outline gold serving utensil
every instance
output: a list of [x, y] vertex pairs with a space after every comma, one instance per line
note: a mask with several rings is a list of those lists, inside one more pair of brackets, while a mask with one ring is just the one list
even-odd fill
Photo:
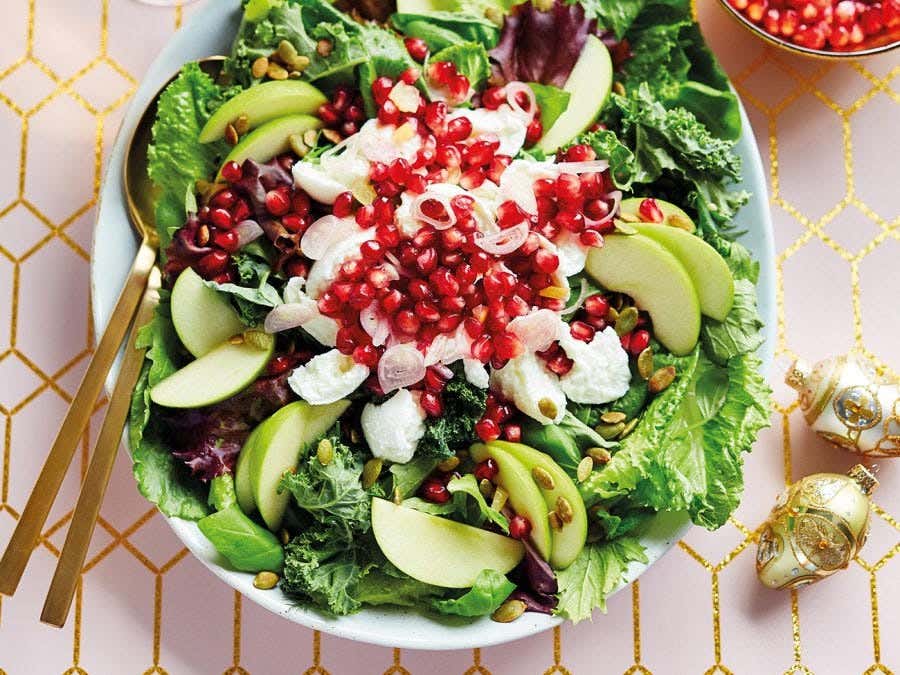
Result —
[[[147, 175], [147, 154], [159, 96], [174, 76], [157, 93], [144, 112], [129, 143], [124, 166], [124, 189], [132, 227], [140, 237], [140, 244], [130, 271], [114, 308], [109, 322], [97, 345], [47, 458], [0, 562], [0, 594], [13, 595], [31, 555], [39, 542], [42, 530], [103, 385], [147, 285], [157, 257], [159, 242], [156, 235], [152, 186]], [[127, 409], [133, 383], [125, 389], [123, 382], [131, 379], [120, 374], [97, 445], [102, 450], [107, 444], [113, 457], [117, 448], [125, 417], [117, 408]], [[86, 537], [85, 550], [96, 519], [96, 510], [86, 504], [80, 510], [76, 509], [66, 546], [75, 532]], [[104, 474], [101, 465], [93, 472], [93, 459], [83, 489], [90, 490], [98, 510], [108, 480], [108, 471]], [[213, 75], [218, 74], [224, 57], [214, 56], [200, 61], [202, 67]], [[61, 627], [69, 606], [67, 602], [63, 613], [53, 612]], [[131, 349], [125, 353], [140, 362]], [[73, 561], [77, 556], [77, 547], [68, 559]], [[99, 487], [90, 482], [102, 479]], [[81, 564], [72, 574], [77, 578]], [[148, 321], [139, 317], [138, 326]], [[79, 522], [79, 513], [87, 522]], [[57, 585], [66, 586], [62, 580]]]

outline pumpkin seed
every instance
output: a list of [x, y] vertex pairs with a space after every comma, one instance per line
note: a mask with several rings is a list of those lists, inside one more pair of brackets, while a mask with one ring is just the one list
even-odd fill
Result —
[[602, 421], [608, 424], [614, 424], [626, 421], [627, 417], [625, 413], [618, 411], [610, 411], [602, 414], [600, 418]]
[[237, 334], [231, 337], [228, 340], [231, 345], [239, 345], [243, 344], [245, 339], [243, 334]]
[[288, 78], [292, 80], [296, 80], [301, 78], [302, 76], [302, 72], [298, 70], [291, 70], [290, 72], [289, 70]]
[[437, 466], [438, 469], [444, 472], [448, 472], [452, 471], [457, 468], [460, 463], [460, 460], [458, 456], [454, 455], [440, 462]]
[[624, 428], [617, 438], [622, 439], [629, 435], [633, 431], [637, 424], [639, 418], [634, 418], [626, 424]]
[[597, 464], [605, 464], [609, 462], [612, 456], [610, 452], [606, 448], [598, 447], [591, 447], [586, 452], [587, 456]]
[[239, 139], [239, 135], [235, 127], [230, 123], [226, 127], [224, 136], [225, 140], [230, 146], [234, 146], [238, 143]]
[[308, 153], [310, 149], [308, 145], [304, 142], [302, 134], [292, 134], [288, 139], [291, 149], [301, 158], [305, 157]]
[[310, 147], [314, 147], [317, 144], [319, 132], [315, 129], [310, 129], [303, 133], [303, 140], [306, 145]]
[[622, 220], [617, 219], [614, 220], [614, 224], [616, 232], [621, 234], [628, 235], [634, 235], [638, 233], [637, 229], [631, 226], [626, 222]]
[[657, 394], [664, 390], [673, 382], [676, 375], [676, 371], [675, 367], [670, 365], [656, 370], [651, 376], [648, 381], [648, 390], [653, 394]]
[[610, 440], [619, 435], [626, 425], [622, 422], [615, 424], [600, 424], [595, 427], [595, 429], [605, 440]]
[[325, 438], [318, 443], [317, 450], [317, 459], [323, 466], [330, 464], [334, 456], [334, 448], [332, 443], [329, 439]]
[[551, 511], [548, 515], [548, 521], [552, 529], [559, 531], [563, 528], [563, 524], [562, 520], [557, 512]]
[[634, 307], [624, 307], [619, 313], [619, 315], [615, 323], [615, 330], [617, 335], [621, 336], [631, 332], [636, 327], [639, 316], [638, 310]]
[[491, 504], [491, 507], [497, 511], [501, 511], [506, 505], [508, 498], [508, 493], [504, 489], [497, 487], [494, 492]]
[[484, 478], [479, 481], [479, 490], [483, 496], [487, 498], [491, 498], [494, 493], [494, 486], [489, 479]]
[[620, 96], [624, 96], [626, 93], [623, 83], [617, 81], [612, 85], [613, 92]]
[[648, 380], [651, 376], [653, 372], [653, 352], [651, 347], [646, 347], [639, 355], [637, 359], [637, 369], [639, 374], [644, 380]]
[[355, 428], [351, 428], [349, 433], [350, 439], [352, 444], [357, 444], [361, 443], [363, 439], [359, 430]]
[[401, 505], [403, 500], [403, 496], [401, 491], [399, 487], [395, 487], [393, 493], [392, 497], [392, 501], [397, 505]]
[[333, 49], [333, 43], [326, 39], [320, 39], [317, 43], [316, 47], [316, 51], [319, 56], [326, 58], [332, 53]]
[[267, 571], [262, 571], [255, 576], [253, 582], [254, 587], [261, 590], [269, 590], [275, 587], [279, 580], [279, 576], [273, 572]]
[[640, 222], [640, 219], [636, 216], [634, 214], [626, 213], [620, 211], [617, 218], [622, 221], [632, 223], [636, 222]]
[[618, 310], [614, 307], [610, 306], [607, 311], [605, 318], [608, 324], [615, 324], [619, 316]]
[[283, 528], [279, 531], [279, 539], [281, 543], [285, 546], [290, 542], [291, 537], [290, 533], [287, 529]]
[[197, 244], [200, 246], [205, 246], [209, 242], [210, 238], [210, 234], [209, 229], [207, 225], [202, 225], [198, 228], [197, 237]]
[[251, 74], [254, 79], [262, 79], [267, 73], [269, 62], [265, 55], [254, 60], [251, 67]]
[[288, 71], [281, 65], [271, 60], [268, 65], [266, 73], [269, 78], [273, 80], [286, 80], [288, 77]]
[[251, 329], [244, 332], [243, 339], [248, 343], [260, 350], [269, 348], [271, 337], [262, 331], [260, 330], [255, 330]]
[[295, 71], [298, 72], [298, 76], [309, 66], [310, 60], [308, 56], [303, 55], [299, 55], [287, 64]]
[[286, 40], [281, 40], [278, 46], [277, 53], [282, 62], [286, 64], [291, 64], [294, 59], [298, 56], [298, 52], [292, 43]]
[[509, 623], [519, 618], [525, 612], [526, 606], [522, 600], [506, 600], [491, 616], [494, 621], [504, 623]]
[[558, 496], [556, 502], [556, 512], [563, 523], [571, 523], [574, 517], [574, 512], [571, 504], [564, 496]]
[[372, 458], [365, 463], [362, 475], [362, 485], [364, 489], [368, 489], [372, 487], [379, 477], [383, 467], [383, 460], [380, 458]]
[[320, 132], [326, 139], [335, 144], [340, 143], [342, 138], [339, 132], [333, 129], [324, 129]]
[[245, 135], [249, 130], [249, 118], [247, 114], [243, 113], [234, 120], [232, 124], [239, 135]]
[[593, 469], [593, 460], [589, 457], [584, 457], [577, 466], [576, 475], [579, 482], [583, 482], [588, 479]]
[[666, 224], [681, 229], [691, 232], [694, 228], [693, 222], [683, 216], [676, 214], [671, 214], [666, 219]]
[[555, 419], [558, 412], [558, 408], [555, 402], [551, 399], [546, 397], [539, 400], [538, 405], [539, 412], [546, 417], [551, 419]]
[[553, 490], [555, 487], [555, 483], [551, 474], [544, 468], [537, 466], [532, 469], [532, 476], [536, 483], [542, 488], [546, 490]]

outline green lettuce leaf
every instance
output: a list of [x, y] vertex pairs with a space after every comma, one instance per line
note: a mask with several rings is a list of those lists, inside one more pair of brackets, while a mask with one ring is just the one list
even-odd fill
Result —
[[523, 442], [547, 454], [568, 473], [572, 476], [576, 475], [578, 465], [584, 457], [587, 449], [593, 447], [614, 448], [618, 444], [606, 440], [593, 429], [571, 412], [567, 411], [559, 424], [550, 424], [544, 425], [534, 420], [529, 419], [523, 424], [522, 437]]
[[557, 572], [559, 588], [559, 603], [556, 610], [557, 614], [575, 623], [591, 617], [591, 612], [596, 608], [606, 611], [606, 597], [623, 582], [628, 565], [632, 562], [646, 563], [647, 559], [644, 549], [636, 538], [623, 537], [612, 541], [587, 545], [570, 566]]
[[261, 325], [270, 309], [282, 303], [281, 293], [269, 282], [271, 275], [271, 268], [266, 261], [254, 255], [240, 253], [235, 258], [238, 274], [241, 284], [229, 283], [218, 283], [214, 281], [205, 281], [205, 286], [229, 295], [243, 322], [252, 328]]
[[224, 556], [233, 567], [239, 570], [249, 572], [271, 571], [280, 572], [284, 559], [282, 545], [273, 533], [256, 523], [243, 513], [236, 503], [205, 517], [198, 521], [198, 527], [220, 554]]
[[618, 39], [624, 37], [629, 28], [645, 6], [647, 0], [566, 0], [571, 4], [578, 1], [585, 9], [587, 16], [597, 18], [599, 25], [613, 32]]
[[475, 438], [473, 429], [475, 424], [483, 415], [486, 407], [486, 391], [471, 384], [458, 371], [446, 386], [442, 394], [444, 413], [439, 417], [426, 420], [426, 431], [419, 443], [418, 452], [425, 456], [443, 458], [447, 458], [463, 447], [467, 447]]
[[474, 617], [491, 615], [517, 587], [502, 574], [492, 569], [485, 569], [479, 573], [472, 588], [460, 597], [453, 599], [434, 601], [431, 606], [440, 613], [458, 615], [468, 617]]
[[[458, 509], [466, 514], [465, 520], [470, 524], [480, 527], [486, 520], [496, 524], [506, 535], [508, 531], [508, 520], [504, 515], [487, 504], [472, 473], [451, 479], [447, 485], [447, 489], [454, 496], [454, 501], [459, 503]], [[474, 503], [474, 509], [469, 508]]]
[[536, 101], [540, 108], [541, 116], [541, 123], [544, 130], [549, 130], [562, 113], [566, 110], [570, 97], [570, 93], [552, 85], [538, 83], [529, 81], [528, 85], [535, 94]]
[[396, 13], [391, 16], [391, 22], [396, 29], [405, 35], [422, 38], [432, 50], [442, 49], [451, 45], [463, 42], [475, 42], [481, 44], [485, 49], [489, 50], [495, 47], [499, 39], [499, 27], [481, 14], [470, 13], [459, 11], [424, 11], [415, 13]]
[[600, 159], [605, 159], [609, 162], [611, 175], [616, 186], [622, 190], [629, 190], [634, 180], [636, 171], [634, 154], [626, 145], [622, 143], [614, 132], [606, 129], [587, 133], [578, 138], [576, 142], [590, 145], [595, 151]]
[[426, 456], [420, 456], [404, 464], [392, 464], [389, 469], [389, 474], [385, 479], [391, 483], [385, 486], [385, 494], [391, 494], [398, 492], [403, 499], [412, 496], [427, 476], [433, 472], [439, 462], [437, 458]]
[[359, 581], [354, 592], [354, 596], [361, 604], [374, 605], [386, 605], [410, 607], [419, 607], [428, 606], [430, 602], [445, 595], [448, 590], [418, 581], [401, 572], [389, 562], [385, 560], [376, 566], [371, 566]]
[[454, 63], [459, 73], [467, 77], [472, 87], [478, 90], [484, 85], [491, 73], [487, 51], [480, 43], [466, 42], [447, 47], [430, 56], [430, 62], [450, 62]]
[[755, 351], [765, 341], [761, 329], [764, 325], [757, 310], [756, 288], [751, 281], [744, 279], [736, 279], [734, 286], [734, 305], [724, 321], [720, 322], [710, 318], [704, 318], [701, 334], [701, 338], [705, 354], [720, 365], [727, 364], [732, 357]]

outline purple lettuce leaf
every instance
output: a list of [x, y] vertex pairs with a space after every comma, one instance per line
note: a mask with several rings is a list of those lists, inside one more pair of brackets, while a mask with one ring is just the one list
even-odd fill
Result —
[[185, 269], [193, 266], [204, 256], [214, 250], [211, 246], [200, 246], [196, 244], [198, 231], [201, 224], [195, 213], [190, 213], [185, 224], [176, 231], [166, 251], [166, 261], [164, 272], [167, 280], [172, 281]]
[[525, 554], [523, 560], [510, 576], [517, 585], [517, 589], [508, 597], [523, 601], [526, 605], [526, 611], [532, 611], [550, 614], [556, 606], [558, 601], [556, 595], [558, 588], [556, 576], [548, 562], [544, 560], [529, 541], [523, 541], [525, 548]]

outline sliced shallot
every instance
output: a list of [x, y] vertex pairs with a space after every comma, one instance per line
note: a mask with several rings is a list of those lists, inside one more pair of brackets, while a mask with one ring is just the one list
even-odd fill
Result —
[[552, 343], [559, 338], [561, 322], [557, 313], [548, 309], [540, 309], [528, 314], [514, 318], [508, 325], [508, 330], [520, 338], [528, 351], [543, 351], [549, 348]]
[[518, 249], [527, 239], [529, 232], [529, 225], [527, 221], [523, 221], [512, 227], [490, 234], [475, 237], [475, 244], [487, 253], [497, 255], [506, 255]]
[[[531, 121], [535, 114], [536, 110], [536, 99], [533, 90], [525, 83], [513, 81], [506, 85], [507, 101], [513, 113], [527, 123]], [[527, 107], [523, 107], [520, 102], [520, 96], [524, 96], [527, 102]]]
[[377, 310], [377, 303], [373, 303], [360, 311], [360, 323], [362, 327], [372, 340], [372, 344], [377, 347], [383, 345], [387, 339], [390, 333], [390, 322]]
[[321, 258], [332, 245], [344, 241], [349, 237], [359, 231], [359, 227], [352, 218], [339, 218], [330, 214], [322, 217], [312, 223], [303, 235], [300, 242], [301, 248], [305, 256], [314, 260]]
[[593, 228], [606, 223], [612, 219], [618, 213], [622, 197], [622, 192], [617, 190], [611, 192], [606, 195], [606, 199], [611, 200], [613, 202], [607, 213], [603, 218], [595, 220], [587, 218], [585, 218], [586, 227]]
[[271, 334], [298, 327], [316, 317], [317, 313], [315, 302], [288, 303], [279, 305], [271, 310], [267, 315], [264, 322], [264, 332]]
[[247, 220], [241, 222], [233, 229], [236, 234], [238, 239], [237, 247], [240, 248], [254, 241], [264, 234], [264, 232], [260, 225], [254, 220]]
[[590, 160], [592, 161], [570, 162], [561, 162], [552, 166], [561, 172], [574, 174], [593, 173], [601, 173], [605, 171], [610, 167], [606, 160]]
[[422, 354], [413, 343], [404, 343], [387, 348], [378, 364], [378, 376], [379, 384], [385, 393], [413, 385], [425, 377], [425, 367], [424, 358]]
[[[448, 196], [439, 194], [433, 191], [426, 191], [420, 195], [413, 201], [412, 208], [412, 215], [417, 219], [430, 225], [437, 230], [447, 230], [455, 224], [457, 219]], [[437, 219], [426, 214], [423, 209], [424, 204], [428, 202], [436, 202], [442, 206], [446, 215], [446, 219]]]
[[575, 302], [571, 306], [567, 307], [560, 312], [560, 315], [567, 315], [576, 311], [581, 307], [585, 300], [590, 294], [588, 284], [585, 278], [581, 278], [580, 285], [579, 295]]

